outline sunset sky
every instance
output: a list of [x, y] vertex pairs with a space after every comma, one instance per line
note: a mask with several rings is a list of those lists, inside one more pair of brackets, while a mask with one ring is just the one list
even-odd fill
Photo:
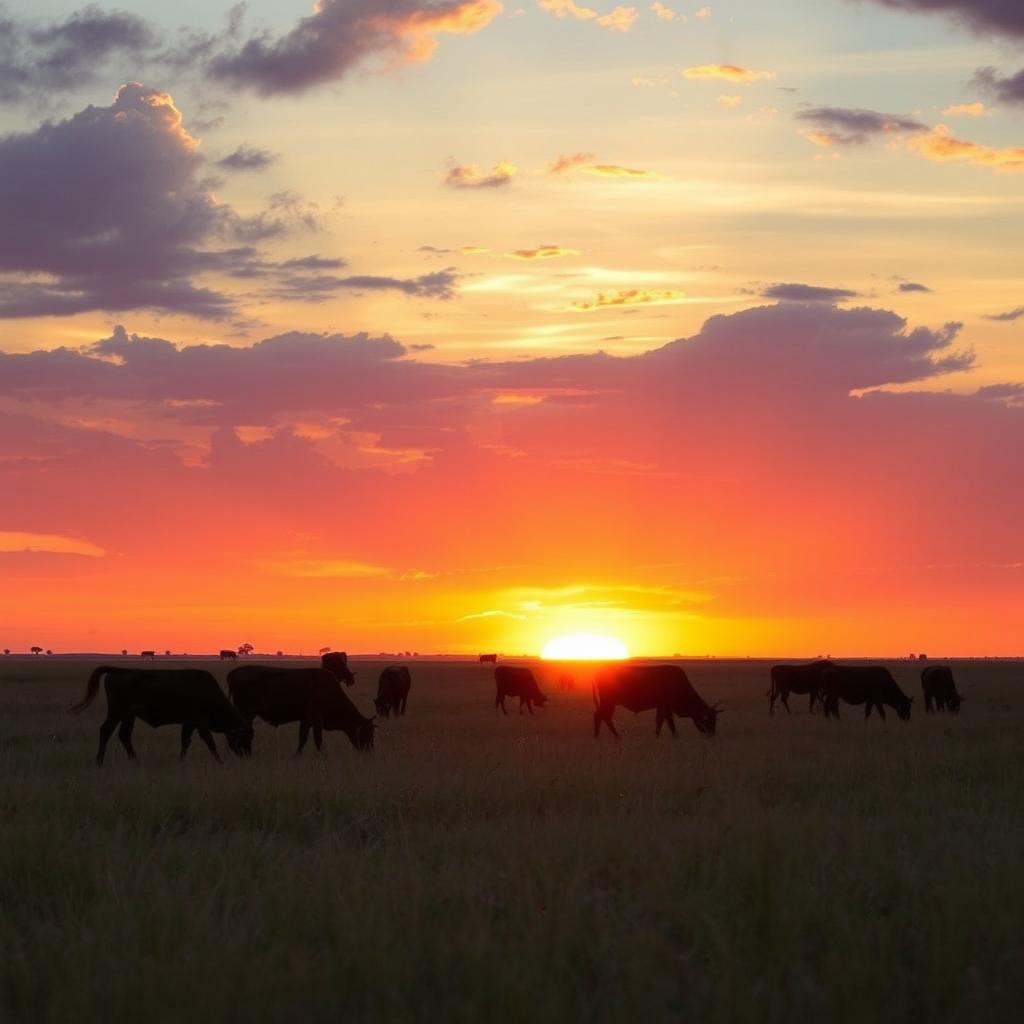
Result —
[[1024, 5], [1018, 0], [755, 0], [581, 6], [570, 0], [348, 0], [94, 4], [10, 0], [0, 7], [0, 648], [212, 650], [249, 641], [259, 649], [535, 653], [552, 637], [577, 630], [620, 638], [634, 654], [1021, 654], [1024, 617]]

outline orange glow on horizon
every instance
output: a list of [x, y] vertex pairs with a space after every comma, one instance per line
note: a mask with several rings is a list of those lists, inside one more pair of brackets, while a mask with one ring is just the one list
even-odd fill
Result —
[[541, 652], [541, 659], [559, 661], [607, 661], [628, 659], [630, 655], [624, 643], [612, 637], [586, 633], [564, 634], [547, 642]]

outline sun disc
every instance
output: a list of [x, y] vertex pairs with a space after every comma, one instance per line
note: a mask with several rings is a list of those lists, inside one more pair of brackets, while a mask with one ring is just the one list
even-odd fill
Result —
[[606, 661], [627, 659], [630, 655], [625, 645], [618, 638], [586, 633], [574, 633], [556, 637], [546, 643], [541, 653], [541, 657], [546, 660], [575, 661]]

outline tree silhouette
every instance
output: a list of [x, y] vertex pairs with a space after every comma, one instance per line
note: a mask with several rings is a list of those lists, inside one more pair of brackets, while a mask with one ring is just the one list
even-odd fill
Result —
[[123, 657], [128, 655], [128, 653], [127, 649], [122, 649], [121, 653]]
[[10, 649], [5, 648], [3, 651], [3, 652], [5, 656], [10, 654]]
[[35, 655], [41, 654], [44, 649], [38, 646], [32, 646], [29, 651]]
[[250, 643], [244, 643], [238, 647], [237, 651], [239, 655], [247, 655], [251, 654], [254, 650], [254, 646]]
[[47, 648], [46, 653], [49, 657], [50, 656], [53, 654], [53, 651]]

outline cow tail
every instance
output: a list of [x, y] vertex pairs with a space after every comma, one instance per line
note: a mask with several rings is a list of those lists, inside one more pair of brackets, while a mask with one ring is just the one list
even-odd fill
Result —
[[592, 695], [594, 703], [595, 709], [599, 709], [600, 705], [597, 684], [596, 678], [592, 682]]
[[91, 674], [88, 681], [85, 694], [83, 699], [69, 709], [71, 713], [79, 713], [89, 706], [95, 698], [98, 692], [101, 679], [105, 674], [115, 670], [109, 666], [98, 666]]

